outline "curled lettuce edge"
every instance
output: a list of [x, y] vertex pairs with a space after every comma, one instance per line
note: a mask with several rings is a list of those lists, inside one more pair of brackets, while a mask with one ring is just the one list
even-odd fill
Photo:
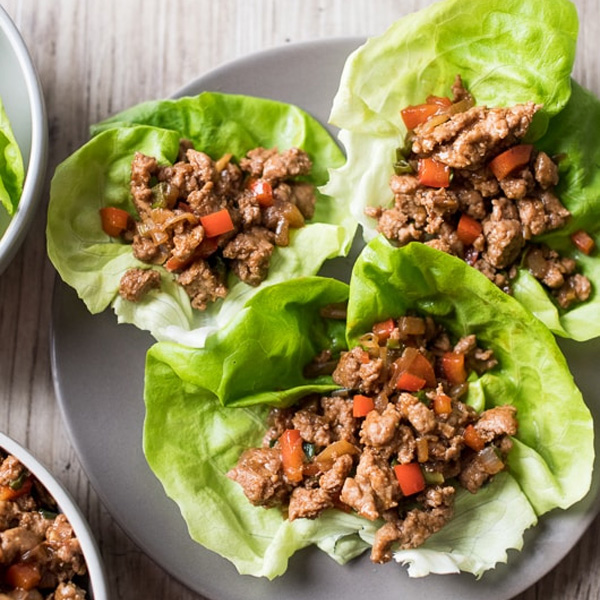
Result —
[[[457, 336], [476, 332], [481, 345], [494, 348], [501, 366], [471, 383], [469, 399], [479, 410], [509, 401], [517, 406], [520, 425], [509, 460], [509, 469], [475, 495], [458, 490], [455, 518], [417, 550], [396, 552], [395, 559], [408, 565], [409, 576], [466, 571], [478, 576], [507, 559], [508, 549], [522, 549], [524, 531], [537, 523], [538, 517], [557, 507], [568, 508], [588, 493], [594, 457], [592, 419], [551, 332], [527, 310], [462, 261], [417, 243], [398, 250], [378, 237], [365, 248], [355, 264], [350, 285], [347, 336], [349, 346], [376, 321], [412, 310], [431, 315]], [[353, 515], [327, 511], [316, 520], [285, 521], [278, 510], [251, 506], [238, 485], [224, 476], [246, 448], [260, 445], [269, 403], [284, 406], [311, 389], [298, 371], [297, 342], [284, 339], [299, 332], [289, 325], [296, 319], [308, 336], [324, 341], [324, 333], [306, 316], [333, 292], [343, 297], [343, 288], [331, 289], [333, 280], [317, 278], [265, 288], [213, 348], [194, 349], [158, 342], [148, 351], [145, 381], [146, 420], [144, 427], [144, 448], [147, 460], [168, 495], [178, 504], [193, 539], [234, 563], [240, 573], [273, 578], [283, 574], [294, 551], [314, 543], [341, 564], [363, 552], [372, 542], [377, 525]], [[278, 358], [295, 366], [283, 370], [287, 378], [277, 384], [255, 358], [257, 348], [267, 348], [273, 337], [268, 315], [283, 314], [284, 322], [272, 324], [280, 334]], [[254, 337], [236, 358], [235, 368], [213, 372], [210, 352], [217, 352], [214, 364], [220, 363], [219, 349], [244, 345], [251, 330]], [[242, 382], [231, 402], [227, 397], [227, 379]], [[296, 308], [278, 310], [276, 304], [290, 302]]]
[[129, 246], [104, 234], [100, 226], [99, 209], [107, 204], [135, 213], [129, 189], [130, 165], [136, 150], [155, 157], [160, 165], [172, 164], [177, 158], [179, 138], [186, 138], [214, 158], [230, 151], [238, 158], [256, 146], [286, 148], [296, 146], [306, 150], [313, 162], [313, 171], [306, 179], [317, 186], [317, 202], [314, 217], [303, 227], [292, 232], [289, 246], [276, 248], [272, 257], [269, 275], [260, 288], [297, 277], [314, 275], [327, 259], [348, 254], [357, 226], [342, 203], [320, 192], [318, 188], [327, 181], [329, 170], [343, 164], [344, 156], [334, 139], [318, 121], [300, 108], [276, 101], [237, 95], [206, 92], [194, 97], [148, 102], [132, 108], [93, 128], [94, 136], [58, 166], [51, 183], [47, 230], [47, 246], [49, 257], [63, 280], [76, 290], [90, 312], [97, 313], [112, 305], [119, 322], [132, 323], [141, 329], [149, 330], [155, 339], [176, 341], [199, 347], [205, 344], [207, 338], [231, 320], [257, 290], [230, 275], [228, 297], [214, 303], [205, 311], [193, 310], [186, 292], [173, 281], [173, 276], [161, 267], [154, 267], [161, 272], [161, 289], [152, 291], [139, 303], [126, 302], [117, 294], [122, 273], [132, 267], [149, 268], [134, 257]]

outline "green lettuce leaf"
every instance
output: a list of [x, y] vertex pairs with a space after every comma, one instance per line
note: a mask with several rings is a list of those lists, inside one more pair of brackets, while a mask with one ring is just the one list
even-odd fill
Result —
[[[336, 281], [317, 277], [270, 287], [253, 297], [235, 324], [223, 332], [215, 346], [196, 351], [165, 343], [155, 344], [148, 353], [146, 365], [144, 447], [148, 463], [182, 513], [193, 539], [230, 560], [241, 573], [272, 578], [284, 572], [292, 553], [312, 543], [343, 564], [371, 545], [377, 525], [356, 516], [329, 511], [315, 520], [285, 521], [278, 510], [252, 507], [239, 488], [225, 476], [245, 448], [259, 445], [266, 428], [267, 403], [283, 407], [309, 391], [316, 391], [304, 377], [302, 368], [311, 353], [331, 345], [336, 349], [344, 347], [337, 330], [329, 328], [316, 314], [319, 307], [344, 298], [348, 288]], [[398, 250], [379, 237], [363, 250], [356, 263], [351, 279], [346, 335], [349, 345], [379, 320], [412, 310], [431, 315], [457, 336], [473, 333], [496, 353], [501, 365], [471, 384], [468, 399], [478, 410], [509, 402], [517, 405], [520, 426], [508, 470], [475, 496], [459, 489], [454, 520], [417, 550], [397, 553], [397, 561], [410, 564], [410, 576], [467, 571], [479, 576], [499, 562], [506, 562], [508, 548], [521, 549], [525, 530], [536, 523], [538, 516], [556, 507], [568, 508], [589, 490], [594, 453], [592, 420], [551, 332], [527, 310], [462, 261], [417, 243]], [[235, 363], [223, 369], [221, 362], [236, 346], [241, 348]], [[332, 382], [325, 377], [317, 383], [325, 388]], [[309, 337], [299, 342], [298, 335]]]
[[369, 40], [348, 57], [331, 112], [331, 122], [341, 128], [355, 132], [384, 136], [396, 136], [405, 130], [399, 110], [405, 106], [422, 103], [428, 94], [445, 96], [456, 75], [460, 73], [465, 84], [481, 105], [500, 106], [529, 101], [543, 104], [541, 131], [547, 118], [560, 110], [567, 102], [570, 92], [570, 76], [574, 60], [578, 26], [578, 19], [574, 5], [567, 0], [559, 0], [550, 3], [543, 0], [477, 0], [466, 3], [459, 0], [446, 0], [409, 15], [395, 22], [384, 34]]
[[[203, 389], [183, 381], [169, 363], [150, 352], [146, 364], [146, 416], [144, 432], [144, 451], [150, 466], [160, 480], [167, 494], [178, 504], [191, 536], [194, 540], [232, 562], [240, 573], [271, 579], [287, 571], [289, 558], [301, 548], [314, 544], [341, 565], [369, 549], [378, 524], [338, 511], [327, 511], [316, 520], [301, 519], [290, 522], [283, 518], [280, 510], [251, 506], [238, 484], [225, 477], [246, 448], [261, 445], [268, 409], [264, 406], [225, 408]], [[452, 573], [461, 570], [480, 575], [498, 562], [506, 562], [506, 549], [522, 549], [524, 531], [537, 522], [537, 517], [515, 480], [508, 474], [502, 474], [476, 496], [459, 489], [456, 501], [456, 516], [442, 531], [429, 539], [421, 549], [396, 553], [396, 559], [410, 564], [410, 576], [422, 576], [430, 573]]]
[[0, 205], [2, 205], [8, 214], [12, 216], [16, 210], [21, 196], [25, 174], [23, 160], [21, 152], [13, 132], [11, 125], [1, 100], [0, 101]]
[[485, 408], [509, 402], [517, 407], [519, 424], [518, 440], [510, 456], [511, 469], [538, 515], [557, 507], [566, 508], [583, 497], [589, 488], [594, 455], [592, 418], [571, 375], [565, 359], [549, 329], [517, 301], [489, 282], [486, 277], [459, 259], [418, 243], [412, 243], [401, 249], [395, 248], [380, 236], [366, 246], [355, 265], [351, 281], [348, 314], [348, 346], [355, 345], [361, 334], [370, 330], [375, 322], [413, 310], [432, 316], [457, 338], [473, 332], [483, 347], [493, 349], [501, 367], [485, 374], [478, 380], [478, 392], [485, 397]]
[[[600, 102], [570, 78], [578, 27], [576, 11], [572, 3], [565, 0], [549, 3], [538, 0], [533, 2], [503, 1], [465, 3], [448, 0], [399, 20], [381, 36], [368, 41], [348, 58], [330, 117], [331, 122], [341, 127], [339, 138], [347, 152], [347, 163], [333, 171], [324, 192], [339, 198], [347, 198], [353, 215], [362, 226], [365, 239], [370, 240], [377, 235], [375, 221], [364, 214], [366, 206], [391, 205], [393, 197], [388, 185], [396, 155], [406, 132], [399, 110], [408, 105], [422, 103], [428, 94], [447, 95], [455, 74], [460, 73], [478, 103], [493, 106], [509, 105], [530, 100], [543, 104], [543, 118], [532, 128], [536, 146], [552, 155], [565, 154], [567, 158], [561, 162], [558, 195], [573, 216], [566, 228], [539, 238], [564, 255], [574, 257], [596, 291], [600, 288], [600, 262], [597, 255], [586, 257], [576, 251], [569, 239], [570, 234], [580, 228], [587, 230], [599, 244], [600, 146], [588, 132], [600, 128]], [[584, 341], [600, 335], [600, 322], [597, 318], [600, 296], [594, 291], [590, 301], [565, 311], [558, 308], [541, 285], [524, 269], [520, 269], [513, 294], [556, 334]]]
[[[120, 277], [128, 268], [144, 265], [134, 258], [129, 246], [104, 234], [101, 228], [98, 210], [105, 205], [117, 206], [135, 214], [129, 190], [130, 165], [136, 150], [155, 156], [160, 164], [171, 164], [176, 160], [179, 138], [186, 138], [215, 159], [229, 151], [239, 158], [256, 146], [277, 147], [281, 150], [294, 146], [304, 149], [313, 161], [313, 172], [306, 179], [319, 187], [327, 181], [328, 169], [340, 166], [345, 160], [337, 144], [319, 122], [296, 106], [264, 99], [207, 92], [196, 97], [150, 102], [134, 107], [93, 128], [94, 137], [57, 167], [51, 185], [47, 232], [47, 247], [50, 258], [64, 281], [73, 287], [92, 313], [100, 312], [111, 304], [120, 322], [128, 322], [148, 331], [157, 339], [178, 341], [201, 348], [207, 336], [225, 326], [257, 290], [230, 275], [228, 296], [202, 312], [192, 309], [186, 292], [173, 281], [173, 276], [161, 267], [161, 290], [153, 290], [139, 303], [126, 302], [117, 295]], [[296, 277], [314, 275], [327, 259], [346, 254], [350, 248], [356, 226], [344, 203], [318, 192], [315, 216], [305, 227], [292, 232], [290, 246], [274, 250], [268, 277], [261, 287]]]
[[264, 288], [255, 295], [227, 326], [208, 338], [205, 347], [196, 349], [170, 342], [158, 342], [148, 352], [157, 361], [168, 362], [180, 378], [204, 390], [205, 395], [217, 398], [223, 406], [248, 406], [256, 404], [267, 404], [275, 406], [287, 406], [310, 393], [326, 393], [336, 388], [330, 377], [306, 378], [303, 373], [304, 366], [324, 349], [340, 350], [345, 347], [344, 322], [323, 319], [318, 311], [327, 305], [346, 302], [348, 295], [348, 285], [336, 280], [318, 277], [306, 277]]

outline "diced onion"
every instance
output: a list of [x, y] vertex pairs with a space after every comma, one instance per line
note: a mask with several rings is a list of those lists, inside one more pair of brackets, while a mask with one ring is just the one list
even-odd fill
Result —
[[426, 332], [425, 322], [422, 318], [416, 317], [407, 316], [403, 316], [398, 319], [398, 326], [402, 335], [422, 335]]
[[428, 444], [426, 438], [418, 438], [416, 442], [417, 456], [417, 462], [422, 463], [427, 462], [429, 459]]
[[177, 214], [175, 214], [167, 220], [166, 220], [162, 226], [165, 230], [174, 226], [179, 223], [185, 221], [189, 221], [190, 225], [194, 226], [198, 224], [198, 218], [193, 214], [189, 212], [184, 212]]
[[503, 470], [504, 468], [504, 463], [498, 456], [495, 448], [491, 446], [487, 446], [478, 453], [478, 461], [486, 473], [493, 475]]
[[344, 301], [344, 303], [334, 303], [327, 305], [320, 309], [319, 313], [321, 317], [329, 319], [341, 320], [345, 320], [347, 317], [347, 305]]
[[162, 229], [154, 228], [149, 231], [149, 234], [153, 241], [156, 245], [160, 245], [169, 241], [169, 237]]
[[346, 440], [341, 439], [335, 442], [326, 448], [315, 457], [314, 461], [318, 463], [324, 467], [324, 469], [328, 468], [333, 465], [336, 459], [345, 454], [357, 455], [361, 452], [355, 446]]
[[215, 170], [219, 173], [224, 169], [225, 169], [232, 157], [232, 153], [226, 153], [218, 159], [215, 163]]
[[359, 345], [366, 350], [377, 349], [379, 348], [379, 341], [377, 336], [373, 333], [366, 333], [359, 338]]

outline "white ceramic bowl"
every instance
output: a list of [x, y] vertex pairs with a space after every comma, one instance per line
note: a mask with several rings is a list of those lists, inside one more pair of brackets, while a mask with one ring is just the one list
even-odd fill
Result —
[[13, 455], [28, 469], [47, 490], [56, 501], [60, 510], [64, 513], [71, 525], [75, 535], [79, 540], [86, 563], [89, 576], [89, 600], [109, 600], [108, 587], [101, 557], [93, 535], [88, 524], [74, 500], [48, 469], [20, 444], [4, 434], [0, 432], [0, 448]]
[[4, 208], [0, 206], [0, 274], [5, 269], [21, 244], [36, 210], [43, 186], [46, 168], [48, 139], [46, 113], [42, 89], [28, 50], [18, 30], [4, 9], [0, 5], [0, 95], [22, 154], [25, 167], [25, 178], [23, 190], [18, 209], [10, 219]]

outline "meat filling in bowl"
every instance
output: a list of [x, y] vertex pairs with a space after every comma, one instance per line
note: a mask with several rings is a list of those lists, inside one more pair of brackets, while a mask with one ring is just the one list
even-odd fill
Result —
[[[246, 450], [228, 476], [241, 485], [251, 503], [266, 507], [282, 507], [290, 520], [317, 517], [323, 510], [331, 508], [352, 511], [371, 521], [383, 520], [375, 536], [371, 557], [374, 562], [389, 562], [394, 548], [417, 548], [452, 517], [456, 486], [461, 485], [473, 494], [495, 474], [503, 470], [517, 428], [516, 409], [509, 404], [479, 412], [463, 402], [470, 372], [481, 374], [497, 365], [492, 351], [479, 348], [475, 335], [469, 335], [452, 344], [448, 334], [429, 317], [406, 316], [376, 324], [360, 344], [342, 355], [333, 372], [333, 380], [342, 388], [326, 397], [307, 397], [297, 406], [286, 409], [272, 409], [269, 415], [269, 428], [263, 440], [263, 447]], [[317, 358], [317, 371], [331, 363], [329, 354]]]
[[[126, 211], [109, 207], [101, 211], [104, 230], [111, 235], [122, 236], [131, 242], [134, 256], [148, 265], [162, 265], [176, 276], [176, 280], [187, 292], [195, 309], [204, 310], [212, 303], [228, 294], [227, 275], [230, 270], [245, 284], [257, 286], [267, 277], [274, 246], [287, 246], [290, 242], [290, 230], [302, 227], [313, 216], [316, 200], [314, 186], [302, 180], [312, 169], [311, 159], [303, 150], [292, 148], [280, 153], [276, 149], [254, 148], [237, 165], [229, 153], [215, 161], [206, 154], [194, 149], [188, 141], [182, 141], [179, 160], [173, 166], [159, 166], [155, 158], [137, 153], [132, 163], [131, 190], [134, 204], [139, 218], [133, 221]], [[119, 294], [128, 301], [140, 301], [149, 290], [160, 287], [160, 273], [151, 269], [135, 268], [126, 272], [121, 281]]]
[[[398, 151], [398, 160], [390, 184], [395, 203], [391, 208], [369, 207], [365, 213], [378, 220], [378, 231], [399, 245], [419, 241], [462, 258], [507, 292], [519, 266], [523, 265], [545, 286], [563, 309], [589, 298], [592, 286], [586, 277], [576, 271], [576, 262], [533, 240], [537, 236], [563, 227], [571, 215], [553, 191], [559, 180], [557, 163], [545, 153], [522, 141], [539, 106], [531, 102], [506, 108], [477, 107], [458, 76], [452, 88], [453, 99], [430, 96], [425, 104], [406, 107], [401, 114], [409, 131], [406, 146]], [[571, 236], [577, 248], [587, 254], [593, 250], [593, 239], [582, 230]]]
[[65, 515], [59, 512], [54, 501], [45, 489], [15, 457], [0, 450], [0, 600], [85, 600], [86, 596], [84, 580], [87, 570], [80, 545]]

